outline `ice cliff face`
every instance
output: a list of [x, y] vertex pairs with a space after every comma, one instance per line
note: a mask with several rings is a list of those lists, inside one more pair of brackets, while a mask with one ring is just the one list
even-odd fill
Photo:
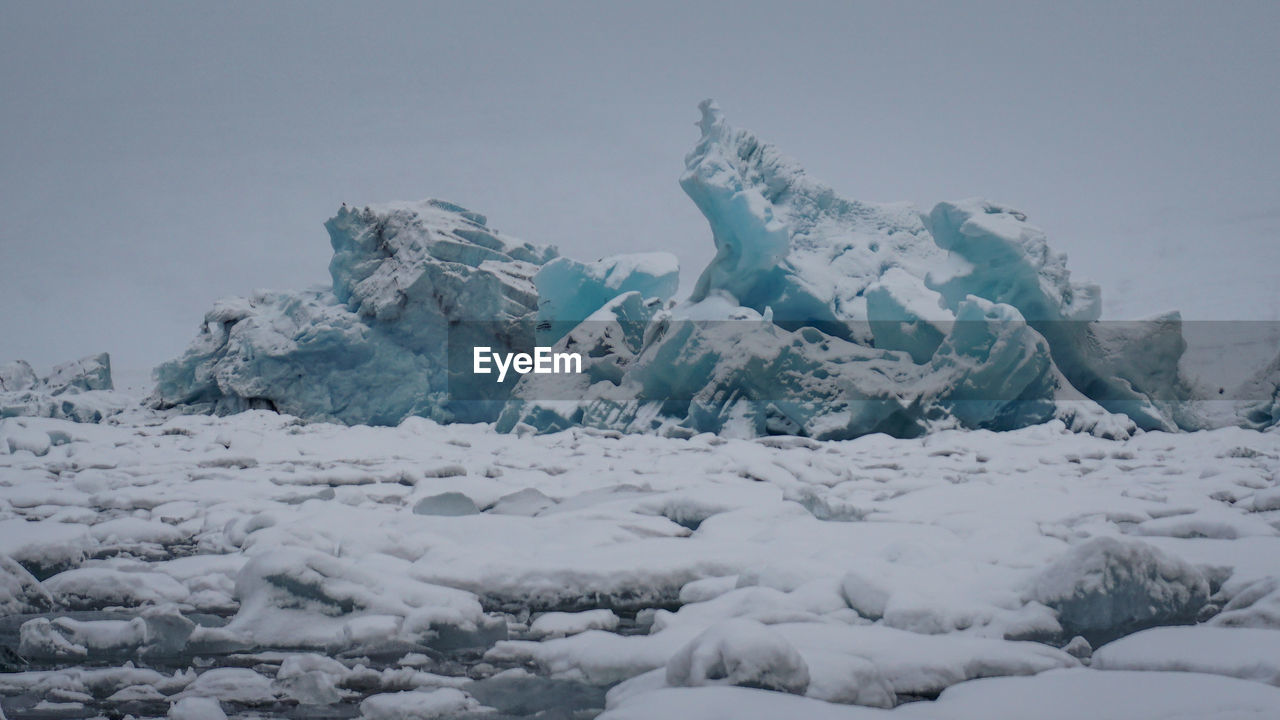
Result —
[[[845, 439], [877, 431], [908, 437], [944, 427], [1011, 429], [1058, 418], [1075, 429], [1118, 438], [1138, 429], [1196, 428], [1201, 421], [1188, 407], [1193, 393], [1176, 369], [1185, 346], [1177, 313], [1138, 323], [1101, 324], [1099, 288], [1072, 281], [1064, 256], [1051, 251], [1044, 234], [1015, 210], [981, 200], [941, 203], [925, 214], [906, 204], [871, 204], [843, 199], [752, 133], [729, 126], [715, 104], [702, 103], [701, 137], [679, 182], [707, 219], [718, 251], [686, 301], [672, 304], [679, 269], [666, 253], [616, 256], [586, 263], [556, 256], [555, 251], [511, 240], [487, 227], [484, 217], [443, 201], [342, 211], [326, 223], [334, 250], [331, 289], [221, 301], [207, 316], [199, 337], [183, 357], [159, 367], [155, 404], [222, 412], [265, 406], [304, 417], [387, 425], [416, 414], [444, 421], [496, 421], [499, 430], [548, 432], [580, 425], [627, 432], [773, 434]], [[468, 373], [472, 346], [527, 352], [534, 343], [584, 355], [583, 373], [567, 376], [530, 375], [499, 385]], [[1276, 414], [1259, 409], [1257, 426]]]

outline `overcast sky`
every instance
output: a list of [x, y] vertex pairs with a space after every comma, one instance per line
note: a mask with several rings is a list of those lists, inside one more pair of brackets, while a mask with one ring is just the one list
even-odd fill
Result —
[[832, 2], [221, 3], [0, 2], [0, 362], [25, 357], [43, 371], [56, 362], [107, 349], [120, 369], [147, 368], [184, 350], [210, 303], [220, 296], [327, 283], [328, 241], [321, 223], [341, 204], [442, 197], [489, 215], [491, 225], [522, 239], [559, 245], [565, 254], [589, 259], [616, 252], [666, 249], [679, 255], [689, 284], [712, 254], [711, 233], [675, 181], [695, 140], [696, 101], [714, 96], [732, 124], [753, 129], [849, 198], [913, 201], [926, 209], [939, 200], [984, 196], [1024, 210], [1070, 258], [1076, 276], [1102, 282], [1107, 316], [1128, 318], [1176, 307], [1195, 319], [1280, 319], [1280, 2]]

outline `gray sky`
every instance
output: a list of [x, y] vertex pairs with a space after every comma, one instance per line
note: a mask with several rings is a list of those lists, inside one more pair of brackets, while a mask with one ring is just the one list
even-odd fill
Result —
[[443, 197], [483, 213], [502, 231], [588, 259], [616, 252], [666, 249], [680, 256], [687, 286], [712, 254], [710, 231], [675, 183], [695, 139], [696, 101], [715, 96], [733, 124], [754, 129], [849, 198], [933, 202], [980, 195], [1018, 207], [1045, 229], [1078, 276], [1101, 282], [1108, 317], [1126, 318], [1177, 307], [1196, 319], [1280, 319], [1280, 2], [1106, 3], [959, 2], [331, 3], [0, 2], [0, 361], [25, 357], [43, 371], [53, 363], [106, 349], [123, 371], [149, 367], [184, 350], [213, 299], [226, 295], [327, 283], [328, 241], [321, 224], [341, 204]]

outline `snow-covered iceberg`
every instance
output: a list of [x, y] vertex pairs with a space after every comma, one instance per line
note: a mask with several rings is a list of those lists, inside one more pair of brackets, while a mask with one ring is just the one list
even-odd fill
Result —
[[[701, 135], [679, 182], [709, 222], [717, 253], [684, 301], [674, 302], [679, 266], [669, 253], [623, 255], [586, 262], [556, 256], [556, 250], [513, 241], [488, 227], [483, 216], [443, 201], [342, 210], [326, 224], [334, 251], [329, 288], [221, 301], [207, 314], [198, 339], [182, 358], [158, 367], [154, 404], [223, 413], [258, 407], [344, 423], [394, 424], [414, 414], [442, 421], [496, 421], [499, 431], [551, 432], [579, 425], [626, 432], [784, 434], [833, 439], [879, 432], [910, 437], [944, 427], [1011, 429], [1058, 418], [1075, 430], [1122, 438], [1137, 429], [1190, 429], [1205, 424], [1192, 409], [1193, 390], [1177, 370], [1185, 345], [1177, 312], [1133, 323], [1102, 324], [1098, 286], [1072, 281], [1064, 256], [1050, 250], [1045, 235], [1016, 210], [982, 200], [941, 203], [925, 214], [908, 204], [877, 204], [846, 200], [750, 132], [729, 126], [714, 102], [702, 103]], [[567, 375], [529, 374], [500, 383], [471, 371], [471, 351], [481, 345], [497, 352], [530, 352], [535, 345], [582, 354], [582, 371]], [[1264, 425], [1277, 414], [1258, 411], [1251, 415]]]
[[488, 227], [486, 217], [445, 201], [429, 200], [419, 203], [343, 209], [326, 223], [334, 253], [330, 266], [332, 287], [298, 292], [261, 292], [251, 297], [221, 300], [207, 313], [195, 341], [182, 357], [156, 368], [157, 386], [151, 402], [159, 407], [179, 406], [222, 414], [256, 408], [272, 409], [309, 419], [333, 420], [351, 424], [394, 424], [414, 414], [442, 421], [487, 421], [496, 418], [505, 386], [484, 396], [462, 394], [456, 386], [454, 396], [495, 398], [492, 402], [474, 399], [451, 402], [450, 383], [466, 385], [468, 375], [449, 377], [449, 328], [454, 325], [458, 348], [465, 339], [503, 351], [524, 343], [518, 339], [529, 332], [539, 298], [532, 279], [542, 265], [557, 255], [555, 249], [515, 241]]
[[19, 360], [0, 365], [0, 418], [15, 417], [38, 417], [64, 419], [80, 422], [98, 422], [121, 411], [136, 402], [114, 392], [110, 358], [106, 352], [55, 366], [47, 376], [40, 377], [26, 361]]
[[[751, 133], [730, 127], [714, 103], [704, 102], [699, 140], [680, 183], [707, 219], [718, 251], [685, 303], [655, 314], [640, 346], [608, 354], [627, 368], [621, 379], [592, 377], [575, 407], [547, 394], [536, 404], [530, 386], [555, 384], [526, 377], [514, 392], [524, 414], [499, 429], [523, 425], [550, 431], [575, 423], [625, 431], [710, 431], [744, 435], [797, 434], [818, 438], [849, 438], [876, 431], [910, 437], [940, 427], [1008, 429], [1060, 418], [1076, 429], [1117, 437], [1136, 429], [1196, 428], [1200, 420], [1186, 407], [1192, 391], [1177, 371], [1184, 345], [1177, 313], [1121, 326], [1099, 324], [1100, 292], [1096, 286], [1071, 282], [1065, 256], [1051, 252], [1043, 232], [1027, 223], [1023, 213], [981, 200], [940, 204], [926, 215], [905, 204], [875, 204], [846, 200]], [[598, 330], [574, 332], [599, 337], [609, 333]]]

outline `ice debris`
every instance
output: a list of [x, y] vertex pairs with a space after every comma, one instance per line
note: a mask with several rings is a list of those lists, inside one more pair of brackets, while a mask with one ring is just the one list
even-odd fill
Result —
[[[701, 103], [700, 137], [679, 182], [709, 223], [717, 251], [686, 300], [674, 304], [678, 266], [668, 253], [620, 255], [591, 262], [556, 257], [555, 250], [513, 241], [487, 226], [485, 217], [443, 201], [342, 210], [326, 223], [334, 250], [330, 288], [220, 301], [206, 316], [199, 337], [183, 357], [158, 367], [154, 405], [223, 413], [261, 407], [312, 419], [391, 425], [416, 414], [440, 421], [495, 421], [499, 432], [552, 432], [576, 426], [686, 436], [706, 431], [739, 436], [790, 435], [836, 440], [880, 432], [906, 438], [949, 427], [1006, 430], [1059, 419], [1070, 429], [1121, 439], [1140, 429], [1194, 429], [1209, 422], [1192, 409], [1196, 395], [1177, 367], [1185, 347], [1177, 312], [1129, 323], [1102, 324], [1099, 287], [1072, 280], [1064, 255], [1051, 251], [1045, 235], [1019, 211], [980, 199], [940, 203], [926, 214], [907, 204], [875, 204], [844, 199], [751, 132], [731, 127], [713, 101]], [[527, 352], [536, 344], [583, 355], [582, 373], [525, 376], [502, 383], [469, 372], [472, 347]], [[1255, 426], [1272, 425], [1280, 414], [1259, 406], [1246, 419]]]
[[47, 376], [40, 378], [26, 361], [18, 360], [0, 366], [0, 418], [17, 417], [39, 417], [63, 419], [79, 422], [98, 422], [123, 410], [137, 402], [113, 392], [110, 357], [106, 352], [55, 366]]

